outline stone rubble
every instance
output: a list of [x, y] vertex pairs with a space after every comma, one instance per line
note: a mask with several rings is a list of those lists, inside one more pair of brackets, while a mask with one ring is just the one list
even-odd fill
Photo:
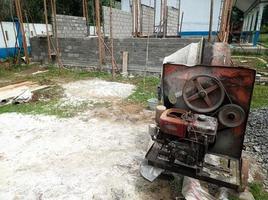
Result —
[[249, 117], [247, 127], [245, 140], [244, 144], [246, 147], [246, 152], [250, 153], [253, 157], [261, 166], [266, 172], [266, 174], [265, 185], [268, 186], [268, 176], [267, 172], [268, 166], [268, 108], [264, 108], [260, 109], [256, 109], [251, 111]]

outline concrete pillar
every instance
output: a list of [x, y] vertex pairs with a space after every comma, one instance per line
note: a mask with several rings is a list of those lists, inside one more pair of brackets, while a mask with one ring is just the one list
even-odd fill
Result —
[[253, 14], [252, 22], [251, 31], [254, 31], [255, 26], [256, 22], [257, 14], [257, 9], [256, 9]]
[[246, 31], [248, 24], [248, 15], [244, 18], [242, 31]]
[[263, 13], [264, 8], [264, 4], [260, 4], [259, 7], [259, 12], [257, 18], [257, 24], [255, 32], [253, 38], [253, 46], [256, 46], [259, 40], [261, 25]]

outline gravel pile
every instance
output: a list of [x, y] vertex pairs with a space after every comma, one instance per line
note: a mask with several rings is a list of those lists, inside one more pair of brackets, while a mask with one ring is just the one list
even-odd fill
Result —
[[[261, 165], [263, 169], [268, 169], [268, 108], [264, 108], [266, 109], [261, 109], [253, 110], [250, 114], [249, 116], [247, 128], [245, 140], [246, 150], [247, 151], [252, 155], [253, 155], [257, 162]], [[268, 177], [267, 176], [266, 181], [268, 181]]]

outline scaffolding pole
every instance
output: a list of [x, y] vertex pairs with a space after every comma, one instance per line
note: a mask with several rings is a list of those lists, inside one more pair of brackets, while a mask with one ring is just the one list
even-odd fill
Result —
[[213, 19], [213, 14], [214, 4], [214, 0], [211, 0], [210, 5], [210, 14], [209, 25], [209, 29], [208, 42], [211, 42], [212, 34]]
[[102, 36], [101, 29], [100, 12], [100, 4], [99, 0], [95, 0], [95, 8], [96, 20], [96, 24], [98, 39], [99, 56], [99, 66], [100, 70], [102, 70], [103, 58], [104, 60], [103, 55], [102, 41], [101, 38]]
[[114, 53], [113, 38], [113, 28], [112, 24], [113, 26], [112, 19], [113, 21], [112, 16], [112, 1], [114, 0], [110, 0], [110, 40], [111, 48], [110, 46], [111, 50], [111, 56], [112, 72], [112, 76], [114, 79], [115, 75], [115, 68], [114, 57]]
[[51, 52], [50, 39], [48, 25], [48, 21], [47, 6], [47, 2], [48, 1], [44, 0], [44, 12], [46, 27], [47, 38], [48, 54], [48, 60], [50, 63], [51, 59]]
[[25, 59], [26, 64], [29, 64], [29, 58], [27, 44], [25, 33], [23, 22], [23, 18], [21, 10], [20, 0], [15, 0], [15, 5], [16, 11], [20, 26], [20, 30], [22, 34], [23, 43], [23, 47], [24, 51]]
[[54, 23], [54, 34], [56, 45], [56, 54], [57, 62], [59, 66], [59, 68], [63, 68], [63, 65], [61, 61], [60, 55], [60, 51], [58, 37], [57, 26], [56, 11], [56, 0], [52, 0], [50, 1], [51, 5], [51, 9]]

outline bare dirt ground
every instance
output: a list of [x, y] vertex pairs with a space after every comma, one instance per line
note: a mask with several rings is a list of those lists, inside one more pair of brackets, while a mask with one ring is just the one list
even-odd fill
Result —
[[[145, 110], [138, 106], [123, 102], [122, 99], [130, 95], [134, 88], [132, 85], [113, 83], [98, 82], [94, 81], [71, 83], [63, 86], [66, 92], [65, 101], [89, 100], [100, 101], [109, 100], [110, 107], [101, 106], [86, 111], [73, 118], [61, 119], [53, 116], [31, 115], [25, 115], [14, 113], [0, 115], [0, 200], [18, 199], [24, 199], [55, 199], [59, 200], [91, 199], [104, 200], [115, 199], [171, 199], [170, 182], [160, 179], [153, 183], [149, 183], [139, 175], [139, 166], [145, 155], [149, 142], [147, 131], [148, 122], [152, 121], [153, 113]], [[93, 84], [98, 84], [98, 92], [92, 92], [97, 88]]]

